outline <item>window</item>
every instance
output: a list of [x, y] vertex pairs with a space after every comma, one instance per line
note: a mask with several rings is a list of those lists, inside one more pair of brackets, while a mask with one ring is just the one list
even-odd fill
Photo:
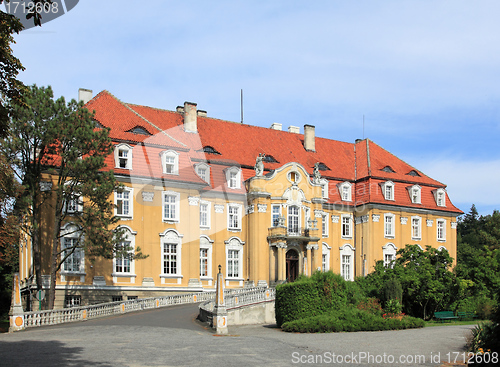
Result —
[[446, 239], [446, 221], [443, 219], [439, 219], [436, 221], [437, 229], [437, 240], [440, 241], [445, 241]]
[[327, 214], [323, 214], [322, 217], [322, 236], [324, 237], [328, 237], [328, 221], [329, 215]]
[[352, 193], [351, 187], [352, 187], [351, 183], [348, 182], [344, 182], [338, 185], [339, 191], [341, 198], [341, 200], [346, 201], [352, 201], [352, 196], [351, 191]]
[[177, 274], [177, 244], [169, 243], [164, 243], [163, 246], [163, 274]]
[[65, 308], [69, 308], [82, 306], [81, 305], [81, 296], [79, 295], [66, 295], [65, 298]]
[[235, 278], [239, 280], [243, 278], [242, 266], [243, 252], [243, 242], [234, 236], [233, 238], [226, 242], [226, 266], [227, 274], [226, 279]]
[[127, 256], [126, 252], [130, 252], [130, 245], [131, 245], [130, 241], [124, 241], [117, 244], [117, 251], [123, 253], [119, 256], [115, 256], [115, 267], [114, 272], [117, 273], [130, 273], [131, 269], [131, 260], [129, 256]]
[[240, 204], [228, 204], [228, 229], [231, 230], [241, 230], [241, 208], [242, 208]]
[[322, 193], [322, 198], [327, 199], [329, 198], [329, 187], [328, 180], [324, 179], [321, 179], [320, 181]]
[[388, 245], [383, 246], [384, 266], [387, 267], [393, 267], [393, 263], [392, 263], [396, 258], [397, 249], [395, 245], [391, 243], [387, 244]]
[[299, 234], [299, 226], [300, 220], [299, 207], [297, 206], [293, 206], [293, 205], [288, 207], [288, 233], [291, 234]]
[[208, 249], [204, 248], [200, 248], [200, 277], [207, 277], [208, 275]]
[[203, 228], [210, 228], [210, 203], [208, 202], [202, 202], [204, 201], [200, 202], [200, 227]]
[[175, 192], [167, 191], [163, 193], [163, 221], [170, 222], [179, 222], [179, 216], [180, 194]]
[[160, 239], [161, 251], [161, 271], [160, 278], [162, 278], [162, 284], [165, 284], [165, 278], [178, 278], [178, 283], [179, 285], [182, 277], [181, 266], [181, 256], [182, 244], [181, 240], [183, 236], [179, 234], [176, 230], [168, 229], [166, 231], [160, 234], [161, 240]]
[[346, 244], [340, 248], [341, 267], [340, 272], [341, 270], [341, 276], [346, 280], [350, 281], [354, 280], [354, 269], [353, 264], [354, 252], [354, 248], [350, 244]]
[[350, 238], [352, 237], [351, 222], [352, 219], [350, 215], [342, 215], [342, 237], [345, 238]]
[[210, 184], [210, 166], [204, 163], [199, 163], [201, 164], [196, 165], [195, 170], [196, 168], [196, 172], [201, 179], [209, 184]]
[[330, 268], [330, 253], [331, 247], [330, 247], [325, 243], [323, 243], [322, 248], [322, 271], [325, 272], [329, 270]]
[[388, 238], [394, 238], [395, 234], [395, 217], [393, 214], [387, 213], [388, 214], [384, 214], [384, 229], [385, 237]]
[[275, 227], [279, 225], [279, 219], [281, 215], [281, 205], [272, 205], [272, 227]]
[[80, 196], [76, 195], [68, 195], [67, 199], [64, 203], [64, 207], [63, 211], [64, 211], [68, 214], [72, 214], [76, 213], [81, 212], [83, 208], [83, 204], [80, 200]]
[[411, 218], [412, 234], [412, 239], [415, 240], [420, 240], [421, 238], [421, 218], [419, 217], [413, 217]]
[[415, 203], [420, 204], [421, 202], [421, 187], [418, 185], [414, 185], [409, 188], [410, 198], [412, 203]]
[[241, 187], [241, 172], [239, 168], [235, 167], [232, 167], [226, 170], [226, 174], [227, 186], [232, 189], [240, 189]]
[[388, 181], [386, 182], [381, 184], [382, 188], [382, 190], [385, 200], [394, 200], [394, 184], [392, 181]]
[[62, 258], [65, 259], [62, 265], [62, 272], [79, 273], [84, 273], [83, 249], [80, 247], [80, 243], [78, 237], [62, 237]]
[[161, 153], [161, 158], [163, 170], [163, 173], [167, 174], [171, 174], [178, 175], [179, 173], [179, 153], [178, 153], [174, 151], [170, 150]]
[[114, 295], [116, 296], [112, 296], [112, 302], [119, 302], [123, 301], [123, 296], [121, 295]]
[[132, 152], [133, 148], [130, 145], [126, 144], [120, 144], [115, 147], [114, 153], [115, 157], [115, 168], [128, 169], [132, 169]]
[[133, 214], [133, 189], [125, 187], [122, 191], [115, 192], [115, 214], [116, 216], [132, 218]]
[[212, 279], [212, 245], [213, 241], [212, 241], [206, 236], [201, 236], [200, 239], [200, 278], [207, 278]]
[[444, 207], [446, 206], [446, 201], [445, 197], [446, 197], [444, 189], [436, 189], [438, 190], [434, 190], [434, 192], [436, 203], [437, 206]]
[[220, 155], [221, 153], [214, 149], [214, 148], [210, 146], [206, 146], [203, 148], [203, 152], [206, 153], [211, 154]]

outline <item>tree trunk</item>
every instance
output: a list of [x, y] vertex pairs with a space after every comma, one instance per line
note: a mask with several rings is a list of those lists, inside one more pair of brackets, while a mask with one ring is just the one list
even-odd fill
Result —
[[58, 259], [59, 255], [60, 242], [59, 235], [61, 223], [61, 219], [58, 209], [56, 211], [53, 236], [52, 241], [52, 249], [50, 267], [50, 284], [48, 298], [48, 309], [53, 310], [55, 301], [55, 296], [56, 276], [60, 266]]

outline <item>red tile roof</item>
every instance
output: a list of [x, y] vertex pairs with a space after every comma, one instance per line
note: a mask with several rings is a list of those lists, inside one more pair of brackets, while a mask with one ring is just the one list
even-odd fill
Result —
[[[329, 203], [342, 203], [337, 184], [347, 181], [353, 183], [353, 201], [343, 205], [359, 205], [369, 203], [377, 203], [440, 210], [456, 213], [462, 212], [451, 204], [448, 196], [446, 208], [436, 206], [432, 191], [437, 188], [445, 188], [445, 185], [429, 177], [369, 140], [359, 141], [353, 144], [319, 137], [315, 138], [316, 152], [306, 151], [303, 144], [304, 135], [289, 132], [253, 126], [201, 116], [197, 116], [197, 133], [185, 132], [183, 124], [183, 113], [144, 106], [123, 103], [107, 91], [102, 91], [85, 105], [90, 110], [95, 110], [95, 119], [104, 126], [111, 128], [110, 136], [116, 142], [128, 142], [135, 146], [133, 152], [133, 170], [115, 169], [116, 173], [200, 183], [203, 182], [194, 171], [194, 165], [200, 161], [208, 161], [211, 167], [211, 190], [215, 190], [244, 193], [244, 184], [240, 190], [227, 189], [224, 170], [231, 165], [242, 166], [242, 180], [255, 176], [253, 168], [257, 156], [261, 153], [274, 157], [278, 163], [264, 162], [265, 170], [276, 169], [289, 162], [298, 162], [311, 174], [316, 161], [324, 163], [330, 170], [321, 171], [322, 177], [329, 179]], [[160, 153], [168, 149], [176, 150], [180, 154], [179, 167], [181, 174], [175, 177], [163, 174], [160, 161]], [[395, 201], [389, 202], [383, 198], [379, 184], [389, 180], [395, 182]], [[412, 204], [406, 187], [417, 184], [422, 188], [422, 204]], [[136, 127], [143, 127], [151, 136], [129, 132]], [[221, 154], [208, 154], [203, 152], [203, 147], [211, 147]], [[114, 167], [113, 157], [108, 157], [108, 167]], [[384, 170], [388, 165], [394, 172]], [[413, 170], [419, 175], [408, 175]]]

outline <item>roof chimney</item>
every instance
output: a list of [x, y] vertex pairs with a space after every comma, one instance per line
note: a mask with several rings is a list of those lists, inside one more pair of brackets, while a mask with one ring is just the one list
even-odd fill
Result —
[[271, 129], [278, 130], [280, 130], [281, 132], [282, 128], [282, 124], [280, 123], [274, 123], [271, 125]]
[[78, 98], [79, 102], [82, 101], [83, 101], [84, 104], [88, 103], [93, 97], [93, 93], [92, 90], [80, 88], [78, 92]]
[[288, 131], [288, 132], [298, 134], [300, 133], [300, 127], [294, 126], [289, 126]]
[[184, 105], [184, 128], [186, 132], [197, 133], [197, 104], [195, 103], [189, 102], [185, 102]]
[[310, 151], [315, 151], [315, 126], [306, 124], [305, 126], [304, 124], [304, 146], [305, 150]]

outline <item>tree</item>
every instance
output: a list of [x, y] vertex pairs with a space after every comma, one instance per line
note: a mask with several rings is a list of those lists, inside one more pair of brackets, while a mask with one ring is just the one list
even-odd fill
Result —
[[[113, 151], [108, 129], [97, 128], [91, 113], [75, 100], [70, 101], [67, 105], [63, 97], [54, 101], [51, 88], [40, 88], [33, 86], [27, 94], [27, 106], [15, 106], [16, 118], [11, 121], [11, 137], [5, 145], [25, 189], [24, 195], [19, 198], [17, 208], [30, 219], [29, 233], [32, 238], [37, 289], [41, 289], [41, 256], [42, 246], [50, 246], [50, 286], [47, 306], [50, 310], [54, 307], [56, 275], [66, 261], [77, 259], [76, 255], [82, 252], [91, 261], [97, 257], [112, 258], [116, 256], [134, 258], [143, 258], [139, 247], [136, 253], [130, 253], [131, 248], [119, 246], [122, 235], [121, 231], [112, 229], [118, 219], [113, 215], [114, 204], [108, 200], [113, 192], [119, 190], [121, 186], [116, 181], [112, 171], [105, 171], [105, 157]], [[55, 219], [50, 231], [50, 243], [44, 243], [40, 240], [41, 220], [48, 217]], [[61, 246], [62, 237], [69, 234], [76, 236], [76, 241], [67, 241]], [[70, 232], [62, 232], [63, 228], [70, 228]], [[44, 223], [44, 229], [51, 227]], [[64, 226], [71, 222], [71, 227]]]

